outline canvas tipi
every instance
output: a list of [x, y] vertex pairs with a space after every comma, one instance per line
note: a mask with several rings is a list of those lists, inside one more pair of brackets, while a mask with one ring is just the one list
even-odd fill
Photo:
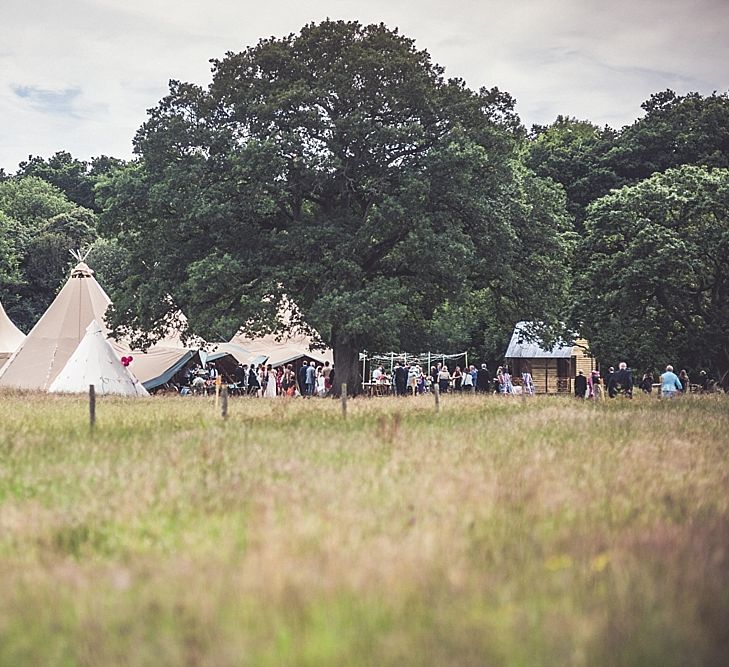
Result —
[[45, 391], [63, 368], [82, 340], [90, 323], [94, 320], [101, 323], [110, 300], [94, 277], [93, 272], [85, 263], [79, 262], [72, 271], [70, 277], [53, 302], [0, 372], [0, 386]]
[[148, 392], [123, 364], [107, 339], [103, 330], [95, 319], [87, 328], [85, 336], [49, 388], [49, 393], [83, 393], [89, 390], [89, 385], [94, 385], [96, 393], [100, 395], [149, 396]]
[[1, 303], [0, 304], [0, 368], [4, 367], [3, 366], [25, 339], [25, 335], [14, 325], [7, 315]]

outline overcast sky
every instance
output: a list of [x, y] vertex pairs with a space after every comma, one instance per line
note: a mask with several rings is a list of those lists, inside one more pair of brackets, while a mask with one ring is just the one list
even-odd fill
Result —
[[640, 116], [640, 104], [652, 93], [669, 87], [678, 92], [726, 92], [729, 87], [729, 0], [438, 0], [310, 0], [303, 2], [228, 0], [0, 0], [0, 166], [11, 172], [30, 154], [48, 156], [58, 150], [67, 150], [80, 159], [103, 154], [130, 158], [132, 138], [147, 112], [166, 92], [169, 78], [205, 84], [211, 79], [208, 60], [253, 44], [261, 37], [297, 32], [305, 23], [325, 19], [356, 19], [363, 23], [382, 22], [417, 40], [450, 75], [464, 78], [471, 88], [498, 86], [517, 98], [517, 109], [525, 124], [550, 122], [561, 113], [620, 128]]

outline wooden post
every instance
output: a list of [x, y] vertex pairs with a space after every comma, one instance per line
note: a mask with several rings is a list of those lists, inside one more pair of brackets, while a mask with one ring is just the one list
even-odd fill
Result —
[[438, 413], [440, 409], [440, 393], [438, 381], [436, 381], [433, 386], [434, 391], [435, 409], [436, 413]]
[[228, 416], [228, 388], [227, 384], [222, 386], [221, 395], [221, 415], [224, 420], [226, 420]]
[[89, 407], [90, 429], [93, 433], [95, 427], [96, 419], [96, 400], [95, 385], [89, 385]]
[[341, 388], [341, 396], [342, 414], [344, 419], [348, 418], [347, 417], [347, 383], [342, 383]]

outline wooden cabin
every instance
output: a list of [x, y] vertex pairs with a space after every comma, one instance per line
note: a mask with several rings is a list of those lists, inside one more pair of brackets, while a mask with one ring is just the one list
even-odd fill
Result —
[[591, 371], [597, 369], [596, 360], [589, 355], [588, 342], [584, 339], [578, 338], [570, 345], [556, 345], [552, 350], [546, 350], [537, 343], [525, 340], [524, 331], [529, 323], [519, 322], [516, 326], [505, 355], [505, 362], [509, 367], [514, 381], [520, 380], [522, 372], [531, 371], [536, 393], [544, 394], [571, 393], [575, 376], [580, 369], [587, 378]]

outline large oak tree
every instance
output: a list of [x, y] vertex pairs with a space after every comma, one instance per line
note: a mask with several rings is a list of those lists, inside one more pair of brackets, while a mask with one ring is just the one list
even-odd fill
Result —
[[[253, 333], [296, 325], [313, 327], [334, 351], [338, 382], [355, 386], [361, 349], [418, 348], [435, 311], [446, 302], [457, 302], [475, 291], [487, 292], [497, 304], [500, 292], [518, 301], [519, 286], [533, 294], [538, 279], [540, 295], [522, 315], [546, 319], [565, 282], [564, 206], [560, 194], [528, 174], [517, 163], [517, 143], [523, 132], [509, 96], [496, 90], [470, 91], [461, 80], [449, 79], [414, 42], [381, 25], [325, 21], [288, 37], [267, 39], [244, 51], [213, 62], [213, 81], [207, 89], [175, 81], [135, 138], [138, 161], [102, 180], [97, 192], [104, 205], [106, 227], [128, 251], [131, 268], [122, 288], [115, 293], [115, 324], [159, 332], [170, 310], [182, 307], [195, 331], [216, 340], [243, 326]], [[297, 304], [300, 314], [291, 324], [277, 319], [279, 304], [286, 295]]]

